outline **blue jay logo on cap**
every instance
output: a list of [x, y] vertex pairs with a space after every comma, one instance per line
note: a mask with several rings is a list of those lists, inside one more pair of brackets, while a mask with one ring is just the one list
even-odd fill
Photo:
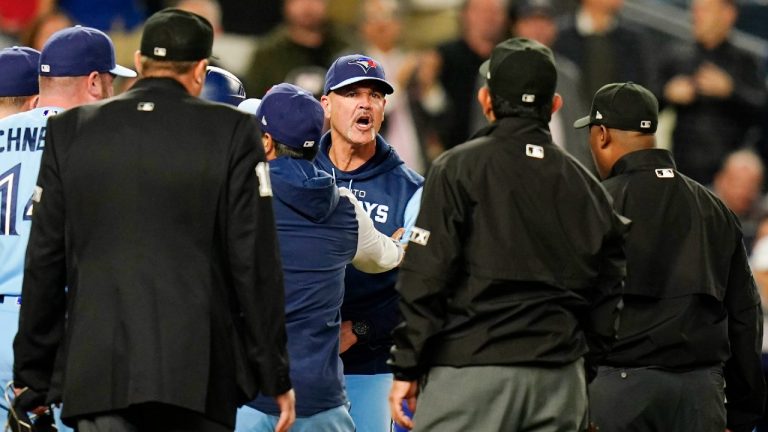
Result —
[[373, 68], [373, 69], [377, 68], [377, 63], [372, 59], [368, 57], [360, 57], [347, 63], [353, 65], [357, 65], [367, 74], [369, 70]]

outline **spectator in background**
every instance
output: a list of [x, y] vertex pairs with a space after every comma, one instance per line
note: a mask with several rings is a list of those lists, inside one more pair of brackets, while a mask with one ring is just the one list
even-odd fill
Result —
[[73, 26], [74, 22], [63, 12], [59, 10], [53, 10], [42, 15], [38, 16], [22, 34], [20, 38], [21, 44], [37, 50], [41, 50], [45, 43], [50, 37], [54, 33], [65, 28]]
[[286, 80], [287, 76], [295, 69], [308, 66], [316, 66], [327, 68], [341, 52], [349, 46], [348, 42], [335, 32], [327, 21], [327, 0], [285, 0], [283, 11], [284, 15], [284, 24], [270, 32], [260, 43], [253, 55], [250, 65], [244, 77], [247, 93], [256, 97], [262, 97], [270, 87]]
[[582, 71], [582, 88], [583, 94], [590, 96], [607, 83], [623, 81], [632, 81], [647, 86], [652, 86], [655, 72], [648, 43], [640, 32], [629, 27], [619, 20], [618, 14], [623, 5], [623, 0], [581, 0], [579, 10], [563, 24], [553, 49], [576, 63]]
[[280, 23], [282, 19], [281, 8], [283, 4], [283, 0], [219, 0], [222, 11], [222, 22], [228, 33], [233, 33], [241, 35], [262, 35], [267, 33]]
[[720, 170], [715, 174], [712, 189], [728, 208], [736, 214], [741, 224], [747, 250], [751, 250], [756, 237], [759, 221], [765, 211], [762, 200], [762, 190], [764, 178], [764, 166], [760, 158], [750, 150], [740, 150], [730, 154], [724, 161]]
[[[581, 85], [581, 72], [576, 64], [554, 51], [555, 63], [557, 71], [557, 84], [556, 91], [563, 99], [563, 107], [552, 115], [550, 126], [553, 142], [566, 150], [593, 173], [597, 174], [585, 136], [570, 126], [589, 108], [589, 102], [582, 92]], [[555, 12], [550, 0], [520, 0], [512, 11], [511, 18], [512, 33], [516, 36], [534, 40], [552, 48], [557, 38], [558, 29], [555, 20]]]
[[203, 17], [210, 22], [213, 28], [214, 36], [214, 44], [216, 36], [223, 32], [222, 19], [222, 13], [221, 8], [217, 0], [178, 0], [173, 7], [191, 12]]
[[677, 114], [673, 137], [673, 152], [680, 171], [703, 184], [709, 184], [727, 154], [745, 145], [748, 131], [757, 125], [760, 113], [766, 102], [766, 91], [763, 72], [753, 56], [732, 44], [728, 39], [738, 15], [735, 0], [694, 0], [691, 7], [694, 42], [675, 47], [667, 52], [661, 63], [659, 81], [663, 87], [659, 92], [661, 103], [673, 106]]
[[10, 115], [29, 110], [36, 106], [39, 92], [38, 75], [38, 66], [40, 55], [39, 51], [26, 47], [13, 47], [0, 50], [0, 89], [0, 120]]
[[27, 0], [23, 1], [15, 0], [0, 0], [0, 42], [2, 47], [6, 44], [10, 44], [13, 40], [21, 35], [38, 17], [47, 13], [54, 8], [54, 0]]
[[76, 22], [80, 24], [96, 28], [105, 32], [134, 30], [141, 26], [147, 17], [144, 2], [135, 0], [101, 0], [97, 1], [85, 0], [50, 0]]
[[[427, 54], [422, 60], [421, 85], [424, 90], [434, 84], [431, 80], [438, 80], [445, 92], [447, 99], [442, 107], [436, 129], [442, 148], [447, 150], [465, 141], [471, 135], [487, 123], [476, 99], [477, 92], [483, 83], [477, 77], [477, 71], [481, 63], [489, 57], [494, 46], [506, 37], [509, 29], [508, 24], [507, 0], [467, 0], [461, 11], [461, 38], [439, 45], [435, 51]], [[428, 93], [422, 89], [423, 95]], [[429, 111], [435, 112], [436, 108]]]
[[[223, 67], [221, 62], [225, 58], [217, 51], [217, 42], [218, 38], [224, 31], [222, 24], [222, 12], [218, 0], [178, 0], [174, 7], [178, 9], [184, 10], [201, 16], [210, 22], [213, 28], [214, 36], [213, 56], [209, 61], [212, 66], [219, 67]], [[226, 69], [230, 72], [232, 70]]]
[[386, 99], [385, 118], [380, 133], [397, 152], [409, 168], [423, 174], [426, 168], [425, 156], [422, 148], [420, 135], [411, 112], [411, 96], [408, 92], [408, 86], [417, 63], [417, 56], [406, 51], [399, 45], [402, 28], [402, 10], [396, 0], [363, 0], [360, 5], [360, 24], [359, 28], [364, 44], [362, 50], [368, 55], [378, 60], [389, 76], [393, 77], [392, 82], [396, 91]]

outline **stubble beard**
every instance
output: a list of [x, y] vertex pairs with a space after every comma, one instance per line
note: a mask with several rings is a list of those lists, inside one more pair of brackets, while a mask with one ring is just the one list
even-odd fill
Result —
[[[348, 128], [346, 132], [346, 136], [347, 140], [351, 143], [355, 142], [354, 138], [354, 134], [357, 132], [354, 130], [354, 126]], [[370, 131], [370, 136], [371, 134], [370, 140], [363, 143], [361, 144], [366, 144], [375, 140], [376, 138], [376, 133], [377, 133], [375, 128], [371, 128]]]

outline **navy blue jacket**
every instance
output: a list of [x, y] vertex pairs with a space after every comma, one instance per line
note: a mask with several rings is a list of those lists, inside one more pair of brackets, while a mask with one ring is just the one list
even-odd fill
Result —
[[[349, 188], [372, 219], [377, 230], [390, 236], [398, 229], [404, 226], [407, 230], [402, 239], [408, 239], [419, 209], [423, 177], [407, 167], [394, 150], [382, 137], [377, 135], [375, 155], [362, 166], [352, 171], [344, 172], [334, 166], [328, 154], [331, 143], [330, 131], [322, 137], [315, 165], [322, 170], [333, 174], [339, 186]], [[386, 362], [392, 341], [391, 332], [399, 322], [398, 297], [394, 287], [397, 279], [398, 269], [378, 274], [365, 274], [350, 266], [346, 270], [344, 302], [341, 311], [343, 320], [366, 320], [371, 327], [369, 344], [357, 343], [341, 356], [344, 362], [344, 372], [348, 374], [373, 374], [390, 372]]]
[[[274, 209], [284, 274], [288, 350], [290, 358], [290, 375], [296, 394], [296, 411], [298, 416], [306, 417], [346, 403], [343, 381], [342, 365], [339, 356], [340, 308], [343, 296], [344, 266], [352, 261], [357, 249], [358, 229], [354, 206], [350, 200], [340, 196], [334, 180], [330, 175], [315, 168], [310, 161], [281, 157], [270, 161], [270, 176], [274, 198]], [[273, 398], [262, 395], [248, 405], [270, 415], [280, 415]]]

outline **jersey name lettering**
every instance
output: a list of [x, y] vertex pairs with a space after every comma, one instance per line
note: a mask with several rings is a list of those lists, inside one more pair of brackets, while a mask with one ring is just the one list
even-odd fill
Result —
[[0, 153], [15, 151], [43, 151], [45, 144], [46, 127], [29, 127], [23, 128], [20, 127], [0, 130]]
[[384, 205], [362, 201], [359, 201], [361, 205], [368, 215], [370, 217], [376, 222], [382, 223], [386, 223], [388, 218], [388, 214], [389, 208], [387, 205]]

